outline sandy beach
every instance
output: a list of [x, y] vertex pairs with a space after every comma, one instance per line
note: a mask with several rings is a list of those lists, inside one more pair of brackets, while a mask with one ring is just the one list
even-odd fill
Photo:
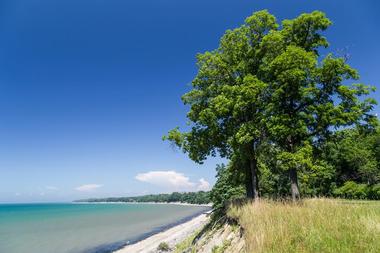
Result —
[[206, 224], [209, 220], [209, 212], [195, 217], [189, 221], [178, 225], [167, 230], [156, 234], [134, 244], [128, 245], [123, 248], [114, 252], [119, 253], [149, 253], [158, 252], [157, 249], [158, 245], [162, 242], [166, 242], [172, 248], [178, 243], [185, 239]]

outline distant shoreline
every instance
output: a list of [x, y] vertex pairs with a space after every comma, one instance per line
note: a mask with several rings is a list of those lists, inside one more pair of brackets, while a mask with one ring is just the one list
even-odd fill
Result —
[[212, 207], [212, 203], [204, 204], [198, 204], [179, 202], [120, 202], [100, 202], [82, 201], [74, 201], [71, 203], [78, 204], [159, 204], [172, 205], [191, 206], [210, 207]]
[[204, 206], [203, 205], [209, 206], [211, 202], [210, 196], [210, 192], [199, 191], [197, 192], [180, 192], [164, 193], [143, 195], [139, 196], [121, 197], [110, 197], [94, 198], [78, 199], [73, 202], [88, 202], [95, 203], [93, 202], [99, 203], [103, 202], [110, 203], [116, 202], [129, 203], [151, 203], [158, 204], [156, 203], [170, 204], [175, 203], [177, 204], [188, 205], [192, 204]]

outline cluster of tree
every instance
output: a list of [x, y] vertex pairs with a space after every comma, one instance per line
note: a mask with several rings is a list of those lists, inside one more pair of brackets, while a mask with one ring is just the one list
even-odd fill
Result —
[[207, 204], [211, 202], [209, 196], [209, 192], [200, 191], [198, 192], [174, 192], [170, 194], [153, 194], [140, 196], [130, 197], [118, 197], [102, 198], [98, 198], [79, 200], [76, 202], [143, 202], [171, 203], [176, 202], [195, 204]]
[[[312, 186], [305, 194], [310, 194], [333, 195], [346, 198], [355, 198], [380, 199], [380, 126], [376, 130], [371, 132], [361, 131], [361, 129], [348, 129], [340, 131], [334, 134], [332, 139], [320, 148], [318, 156], [320, 161], [324, 161], [325, 164], [332, 169], [328, 170], [318, 175], [311, 174], [311, 176], [306, 177], [306, 183], [311, 182]], [[321, 179], [313, 178], [317, 176]]]
[[[359, 174], [339, 173], [338, 179], [332, 176], [336, 171], [345, 170], [344, 148], [329, 154], [340, 134], [346, 135], [350, 131], [336, 132], [351, 126], [357, 126], [357, 134], [374, 131], [378, 118], [370, 113], [377, 101], [367, 96], [375, 88], [356, 82], [359, 78], [357, 71], [348, 64], [346, 56], [337, 56], [330, 54], [321, 57], [320, 50], [329, 46], [327, 39], [322, 34], [332, 23], [321, 11], [303, 14], [293, 20], [283, 20], [280, 25], [274, 16], [264, 10], [255, 13], [246, 19], [243, 25], [233, 30], [227, 30], [216, 50], [197, 55], [198, 72], [192, 83], [193, 89], [182, 97], [185, 104], [190, 106], [188, 116], [190, 127], [188, 131], [182, 132], [176, 127], [163, 138], [169, 140], [183, 150], [195, 162], [201, 163], [210, 156], [220, 156], [230, 160], [230, 164], [220, 171], [232, 170], [226, 174], [244, 180], [246, 196], [256, 199], [261, 195], [282, 196], [290, 192], [294, 200], [299, 199], [301, 191], [306, 195], [340, 193], [332, 185], [334, 179], [336, 187], [349, 180], [348, 175], [358, 182], [367, 177], [363, 175], [372, 171], [374, 164], [355, 165], [357, 170], [362, 165]], [[373, 177], [370, 183], [379, 182]], [[360, 174], [362, 179], [354, 178]], [[343, 138], [342, 143], [350, 138]]]
[[[380, 128], [374, 131], [369, 132], [363, 131], [357, 128], [352, 128], [339, 131], [333, 134], [329, 140], [318, 147], [314, 147], [313, 154], [313, 161], [306, 167], [299, 171], [299, 177], [301, 193], [305, 196], [313, 197], [320, 196], [337, 197], [355, 199], [380, 199]], [[288, 195], [289, 183], [287, 172], [282, 169], [276, 158], [279, 151], [275, 146], [268, 146], [265, 155], [261, 155], [258, 159], [258, 165], [260, 173], [260, 184], [259, 186], [261, 194], [269, 198], [283, 198]], [[244, 172], [243, 174], [232, 160], [228, 165], [218, 165], [215, 185], [210, 193], [210, 197], [215, 209], [223, 211], [225, 207], [226, 202], [244, 197], [246, 194]]]

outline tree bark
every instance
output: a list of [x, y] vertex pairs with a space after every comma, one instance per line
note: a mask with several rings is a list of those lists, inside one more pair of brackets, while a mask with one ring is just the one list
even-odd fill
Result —
[[[299, 189], [297, 172], [297, 168], [291, 168], [289, 171], [289, 175], [291, 186], [291, 193], [293, 202], [295, 202], [298, 200], [300, 200], [300, 193]], [[290, 152], [294, 154], [294, 142], [292, 137], [290, 136], [289, 135], [287, 144], [288, 146], [288, 152]]]
[[258, 200], [259, 196], [258, 177], [257, 161], [256, 158], [250, 158], [246, 163], [246, 174], [245, 172], [246, 179], [245, 177], [246, 192], [247, 198], [251, 199]]
[[254, 198], [253, 188], [252, 179], [252, 174], [250, 164], [247, 160], [244, 165], [245, 165], [245, 178], [246, 194], [247, 198], [252, 199]]
[[257, 161], [256, 157], [253, 157], [250, 161], [251, 178], [252, 184], [252, 188], [253, 198], [255, 201], [259, 199], [259, 197], [258, 176]]
[[250, 143], [250, 144], [244, 147], [242, 147], [241, 151], [243, 155], [245, 170], [245, 176], [246, 192], [247, 198], [252, 199], [256, 201], [259, 197], [259, 186], [258, 169], [257, 160], [256, 156], [254, 143]]
[[293, 169], [290, 169], [289, 174], [291, 185], [291, 189], [292, 199], [294, 202], [299, 200], [300, 198], [300, 193], [299, 189], [298, 182], [297, 170], [295, 168], [291, 168]]

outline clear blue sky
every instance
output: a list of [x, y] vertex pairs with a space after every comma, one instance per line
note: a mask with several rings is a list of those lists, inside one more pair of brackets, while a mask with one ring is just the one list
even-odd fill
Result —
[[[350, 63], [360, 71], [362, 82], [380, 87], [380, 34], [379, 1], [300, 1], [196, 0], [187, 1], [167, 0], [1, 0], [0, 5], [0, 202], [51, 201], [62, 201], [91, 196], [115, 196], [207, 188], [207, 182], [214, 183], [215, 165], [221, 161], [213, 158], [201, 166], [196, 164], [161, 140], [162, 135], [174, 126], [184, 126], [186, 110], [179, 97], [189, 89], [189, 84], [196, 72], [195, 53], [216, 48], [220, 37], [226, 29], [238, 26], [254, 11], [267, 9], [281, 20], [318, 9], [324, 11], [334, 23], [326, 34], [332, 46], [330, 51], [346, 48], [351, 55]], [[374, 96], [380, 101], [379, 90]]]

